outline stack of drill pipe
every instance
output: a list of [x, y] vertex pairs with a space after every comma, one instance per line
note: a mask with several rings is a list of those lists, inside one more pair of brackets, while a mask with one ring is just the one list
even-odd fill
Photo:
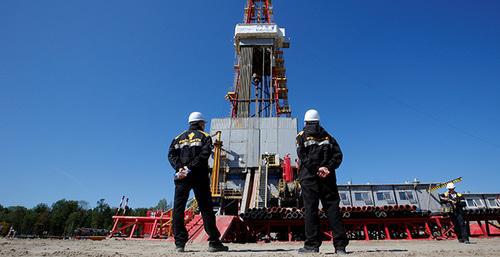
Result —
[[256, 208], [250, 209], [246, 212], [239, 215], [244, 219], [251, 220], [267, 220], [290, 219], [303, 219], [303, 213], [301, 209], [293, 208], [271, 207], [269, 208]]
[[396, 205], [392, 206], [391, 216], [395, 217], [398, 216], [396, 217], [402, 216], [406, 216], [404, 212], [405, 211], [405, 207], [402, 205]]
[[355, 240], [364, 240], [365, 238], [364, 230], [361, 228], [355, 229], [357, 228], [352, 228], [354, 229], [348, 229], [346, 232], [346, 236], [347, 234], [348, 239]]
[[408, 211], [416, 211], [417, 210], [417, 206], [413, 205], [407, 205], [405, 206]]
[[[394, 217], [401, 217], [426, 216], [430, 214], [430, 212], [423, 212], [421, 211], [417, 212], [417, 207], [414, 205], [410, 205], [395, 205], [373, 206], [358, 206], [354, 207], [348, 206], [341, 207], [342, 218], [364, 218], [375, 217], [379, 218]], [[244, 213], [240, 214], [240, 218], [247, 220], [276, 220], [280, 219], [295, 220], [304, 218], [304, 208], [292, 208], [271, 207], [267, 208], [253, 208]], [[318, 213], [320, 219], [327, 219], [327, 215], [325, 210], [319, 208]], [[376, 238], [381, 236], [375, 235]], [[468, 213], [472, 213], [470, 210]]]
[[393, 217], [412, 217], [417, 216], [421, 214], [420, 212], [417, 212], [417, 207], [414, 205], [405, 204], [407, 205], [387, 205], [372, 207], [371, 206], [366, 208], [367, 212], [373, 212], [374, 216], [378, 218], [384, 218], [388, 216]]
[[370, 239], [378, 240], [385, 239], [386, 235], [384, 230], [380, 228], [369, 228], [368, 230], [368, 234]]

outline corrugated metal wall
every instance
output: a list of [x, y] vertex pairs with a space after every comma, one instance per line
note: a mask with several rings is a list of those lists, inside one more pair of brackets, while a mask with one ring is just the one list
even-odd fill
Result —
[[295, 118], [275, 117], [270, 118], [233, 118], [211, 119], [211, 135], [217, 131], [222, 131], [223, 150], [227, 151], [228, 163], [230, 168], [258, 167], [260, 154], [271, 153], [279, 154], [282, 159], [286, 154], [290, 154], [293, 165], [297, 157], [295, 143], [295, 138], [297, 134], [297, 121]]

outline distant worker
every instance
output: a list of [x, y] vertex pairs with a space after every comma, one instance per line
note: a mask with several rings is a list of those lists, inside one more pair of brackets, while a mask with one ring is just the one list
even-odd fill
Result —
[[205, 230], [208, 235], [209, 246], [208, 251], [213, 252], [228, 251], [228, 247], [224, 246], [220, 240], [220, 233], [216, 226], [216, 221], [213, 209], [213, 205], [210, 188], [209, 169], [208, 160], [211, 155], [213, 146], [210, 135], [204, 132], [205, 126], [205, 120], [200, 112], [194, 112], [189, 115], [189, 129], [177, 136], [172, 142], [169, 149], [168, 158], [170, 163], [176, 172], [174, 177], [175, 189], [175, 193], [173, 215], [173, 226], [176, 249], [179, 252], [184, 252], [186, 243], [188, 240], [188, 233], [185, 227], [184, 220], [184, 213], [190, 190], [193, 189], [203, 220]]
[[444, 195], [441, 199], [450, 206], [450, 210], [449, 214], [452, 222], [454, 226], [454, 230], [458, 240], [461, 243], [470, 244], [467, 227], [464, 217], [464, 213], [463, 209], [464, 205], [463, 201], [464, 201], [462, 194], [455, 191], [455, 187], [454, 183], [448, 183], [447, 186], [448, 191], [444, 193]]
[[346, 254], [345, 248], [348, 244], [348, 239], [341, 218], [340, 208], [339, 207], [340, 199], [336, 182], [335, 170], [340, 166], [343, 156], [339, 146], [335, 139], [324, 130], [320, 125], [320, 118], [319, 113], [315, 110], [311, 109], [306, 112], [304, 117], [305, 125], [303, 131], [299, 132], [296, 139], [297, 147], [297, 151], [300, 163], [300, 172], [299, 176], [305, 210], [305, 233], [306, 239], [303, 248], [299, 248], [299, 253], [311, 253], [318, 252], [322, 242], [322, 235], [320, 232], [320, 222], [318, 214], [319, 201], [320, 199], [327, 214], [330, 225], [332, 229], [333, 241], [336, 254]]

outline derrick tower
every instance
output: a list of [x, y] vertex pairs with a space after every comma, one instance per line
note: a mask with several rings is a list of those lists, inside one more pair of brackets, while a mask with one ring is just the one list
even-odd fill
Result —
[[285, 63], [282, 50], [289, 47], [289, 40], [285, 37], [285, 28], [280, 28], [273, 22], [273, 10], [271, 0], [247, 0], [244, 12], [243, 24], [236, 24], [234, 38], [236, 57], [234, 68], [235, 72], [233, 90], [226, 95], [231, 104], [231, 114], [232, 118], [255, 117], [290, 117], [291, 111], [288, 102], [288, 93]]
[[288, 102], [288, 90], [283, 49], [288, 48], [290, 44], [284, 29], [279, 27], [273, 20], [273, 8], [270, 0], [246, 0], [242, 23], [236, 24], [234, 34], [235, 59], [233, 90], [227, 93], [226, 97], [231, 107], [231, 117], [211, 119], [211, 134], [217, 134], [215, 153], [212, 159], [212, 193], [218, 213], [237, 214], [251, 208], [296, 204], [289, 201], [292, 197], [282, 197], [289, 194], [285, 183], [295, 183], [293, 178], [296, 171], [296, 161], [295, 138], [297, 131], [297, 120], [291, 116], [291, 112]]

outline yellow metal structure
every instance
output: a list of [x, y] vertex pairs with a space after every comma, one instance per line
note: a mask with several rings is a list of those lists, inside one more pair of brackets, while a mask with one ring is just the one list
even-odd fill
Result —
[[214, 160], [212, 169], [211, 180], [211, 191], [212, 197], [220, 197], [219, 178], [220, 165], [221, 155], [222, 146], [221, 135], [221, 131], [217, 131], [215, 134], [216, 140], [215, 138], [214, 147]]

